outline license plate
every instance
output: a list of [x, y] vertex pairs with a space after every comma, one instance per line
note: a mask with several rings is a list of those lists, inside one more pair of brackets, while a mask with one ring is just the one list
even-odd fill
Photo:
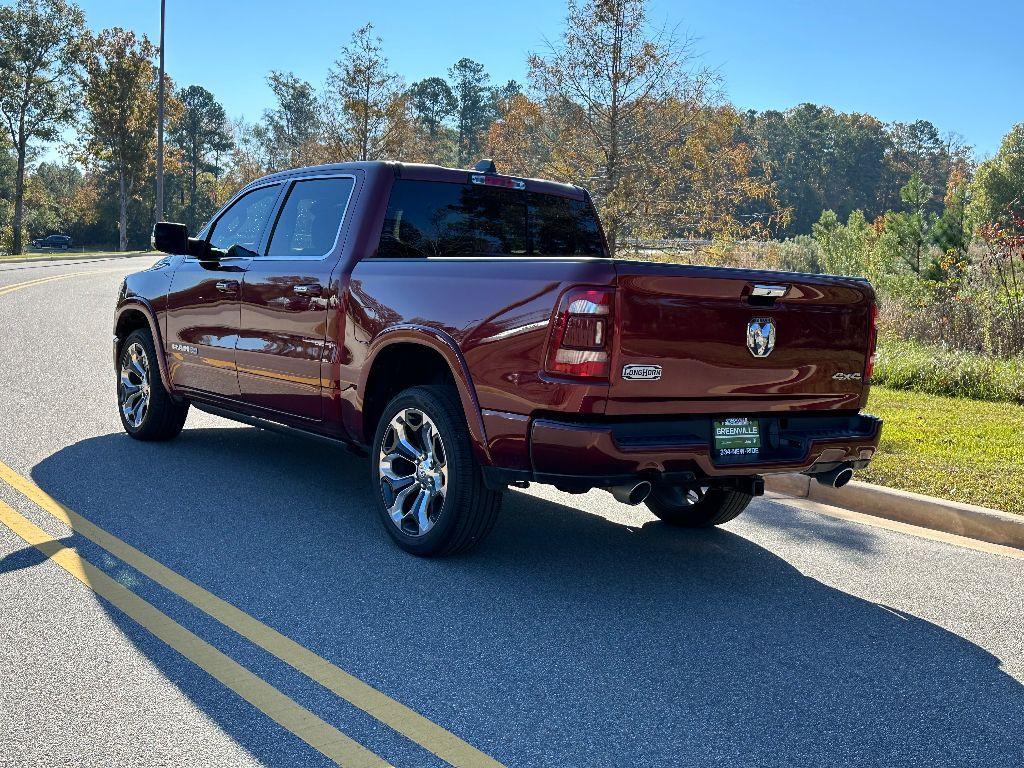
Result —
[[721, 457], [730, 456], [756, 456], [759, 452], [761, 443], [759, 425], [757, 419], [739, 418], [730, 418], [713, 421], [714, 449], [717, 455]]

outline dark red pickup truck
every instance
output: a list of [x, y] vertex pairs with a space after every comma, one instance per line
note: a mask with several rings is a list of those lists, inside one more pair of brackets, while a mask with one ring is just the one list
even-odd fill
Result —
[[368, 455], [375, 499], [386, 529], [401, 547], [420, 556], [465, 550], [482, 539], [494, 525], [503, 489], [540, 481], [574, 493], [604, 487], [625, 503], [644, 503], [665, 522], [683, 526], [715, 525], [736, 517], [763, 488], [764, 473], [797, 471], [839, 486], [870, 459], [878, 444], [881, 421], [863, 413], [875, 344], [874, 293], [866, 281], [838, 277], [610, 260], [597, 216], [586, 190], [571, 185], [502, 176], [486, 160], [471, 171], [386, 162], [364, 162], [291, 170], [262, 178], [243, 189], [193, 238], [181, 224], [161, 223], [154, 227], [153, 246], [172, 255], [125, 279], [116, 307], [114, 349], [120, 417], [128, 434], [140, 439], [168, 439], [180, 433], [189, 406], [262, 427], [297, 431], [338, 441]]

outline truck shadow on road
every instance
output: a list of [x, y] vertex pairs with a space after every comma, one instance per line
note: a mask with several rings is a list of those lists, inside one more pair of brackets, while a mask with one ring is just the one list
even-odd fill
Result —
[[[140, 444], [119, 433], [90, 439], [65, 448], [34, 467], [32, 479], [54, 498], [142, 551], [455, 733], [509, 766], [1020, 765], [1024, 756], [1024, 687], [999, 669], [997, 658], [967, 640], [926, 621], [889, 610], [809, 578], [780, 557], [727, 528], [685, 533], [653, 521], [634, 528], [527, 494], [511, 493], [492, 538], [467, 557], [433, 561], [414, 559], [391, 546], [372, 510], [366, 462], [338, 450], [248, 428], [188, 429], [172, 444]], [[342, 730], [397, 764], [434, 765], [438, 761], [408, 743], [390, 739], [372, 720], [144, 579], [140, 594]], [[270, 764], [317, 764], [310, 751], [112, 609], [111, 616], [181, 689], [258, 759]], [[89, 545], [75, 535], [81, 553], [89, 558]]]

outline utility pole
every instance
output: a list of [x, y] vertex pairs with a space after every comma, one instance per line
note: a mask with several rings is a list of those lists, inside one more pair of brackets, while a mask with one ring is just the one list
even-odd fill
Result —
[[161, 0], [160, 26], [159, 65], [158, 101], [158, 130], [156, 184], [156, 204], [155, 217], [157, 221], [162, 221], [164, 217], [164, 113], [165, 91], [164, 81], [165, 57], [165, 0]]

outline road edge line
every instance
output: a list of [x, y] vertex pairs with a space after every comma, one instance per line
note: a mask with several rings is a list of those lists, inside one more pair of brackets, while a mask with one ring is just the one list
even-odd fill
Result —
[[984, 507], [966, 504], [853, 480], [840, 490], [821, 484], [806, 475], [789, 473], [765, 476], [765, 489], [784, 497], [815, 502], [852, 511], [858, 513], [1013, 549], [1024, 550], [1024, 517]]
[[124, 586], [60, 541], [30, 521], [5, 502], [0, 501], [0, 523], [145, 630], [201, 669], [293, 735], [344, 768], [391, 768], [390, 764], [371, 751], [297, 703], [291, 698]]
[[101, 252], [92, 254], [86, 253], [77, 253], [73, 255], [59, 256], [45, 256], [20, 258], [0, 257], [0, 267], [6, 264], [26, 264], [48, 262], [59, 264], [66, 262], [76, 262], [91, 263], [105, 260], [135, 258], [146, 256], [157, 256], [157, 251], [140, 251], [131, 253]]

